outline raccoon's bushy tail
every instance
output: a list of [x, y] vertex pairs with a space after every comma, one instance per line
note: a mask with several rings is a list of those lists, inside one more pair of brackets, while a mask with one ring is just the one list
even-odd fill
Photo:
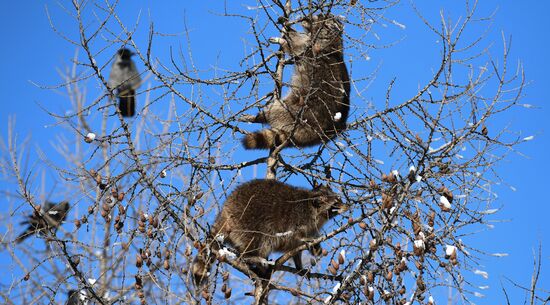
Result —
[[264, 129], [259, 131], [246, 135], [242, 141], [243, 145], [246, 149], [268, 149], [273, 147], [278, 146], [283, 143], [284, 143], [287, 137], [283, 132], [270, 129]]

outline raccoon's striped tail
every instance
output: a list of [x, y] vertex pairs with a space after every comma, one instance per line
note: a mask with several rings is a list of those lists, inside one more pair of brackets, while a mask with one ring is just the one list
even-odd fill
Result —
[[276, 131], [271, 129], [265, 129], [246, 135], [242, 141], [243, 145], [246, 149], [267, 149], [275, 147], [280, 145], [285, 142], [287, 138], [286, 134], [280, 131]]

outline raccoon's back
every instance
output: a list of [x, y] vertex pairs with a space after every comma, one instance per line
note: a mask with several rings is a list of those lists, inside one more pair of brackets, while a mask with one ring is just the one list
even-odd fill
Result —
[[233, 227], [243, 230], [258, 231], [264, 233], [279, 233], [283, 230], [286, 231], [291, 226], [297, 226], [305, 222], [304, 216], [311, 216], [311, 203], [312, 192], [304, 189], [294, 187], [272, 179], [254, 180], [243, 184], [233, 191], [227, 199], [222, 212], [226, 220], [229, 220]]

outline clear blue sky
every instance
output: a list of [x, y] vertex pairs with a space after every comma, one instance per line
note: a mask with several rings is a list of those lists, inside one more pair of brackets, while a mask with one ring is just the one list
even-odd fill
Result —
[[[496, 205], [503, 207], [500, 213], [490, 216], [495, 220], [509, 220], [509, 222], [495, 223], [494, 229], [477, 235], [474, 243], [489, 253], [504, 252], [511, 254], [504, 258], [484, 257], [481, 263], [491, 276], [486, 281], [475, 275], [467, 275], [477, 284], [490, 286], [489, 290], [482, 291], [487, 297], [475, 300], [477, 304], [503, 304], [504, 298], [499, 284], [507, 277], [527, 286], [530, 281], [534, 251], [540, 242], [543, 248], [543, 272], [539, 286], [550, 290], [550, 225], [547, 219], [550, 214], [549, 197], [545, 194], [548, 184], [550, 140], [547, 133], [550, 127], [550, 112], [547, 105], [547, 91], [550, 81], [549, 39], [550, 25], [550, 2], [537, 0], [512, 1], [483, 0], [479, 12], [486, 13], [497, 11], [488, 40], [501, 44], [500, 30], [508, 37], [512, 36], [511, 65], [520, 60], [524, 65], [527, 79], [531, 81], [525, 91], [524, 103], [535, 105], [539, 109], [517, 109], [501, 118], [511, 124], [511, 129], [523, 132], [525, 136], [534, 135], [536, 139], [517, 147], [525, 157], [512, 153], [497, 169], [506, 183], [515, 187], [516, 191], [502, 187]], [[4, 42], [0, 50], [0, 66], [4, 72], [0, 87], [3, 97], [0, 103], [0, 135], [5, 139], [7, 135], [7, 120], [10, 115], [16, 115], [19, 136], [32, 134], [32, 140], [53, 158], [57, 155], [51, 151], [51, 142], [56, 132], [55, 128], [43, 128], [54, 121], [37, 104], [58, 112], [66, 107], [67, 99], [54, 91], [38, 89], [30, 81], [47, 85], [57, 85], [60, 80], [56, 69], [64, 69], [75, 54], [76, 46], [70, 44], [52, 31], [45, 10], [45, 3], [49, 6], [57, 26], [70, 34], [75, 34], [76, 24], [59, 10], [55, 1], [8, 1], [0, 11], [0, 33]], [[122, 1], [125, 8], [122, 17], [130, 25], [141, 8], [142, 20], [141, 29], [146, 30], [148, 20], [154, 20], [158, 31], [182, 33], [184, 17], [190, 28], [195, 57], [200, 65], [207, 66], [209, 62], [240, 59], [242, 48], [239, 30], [246, 31], [244, 24], [223, 24], [234, 21], [211, 15], [207, 9], [220, 11], [223, 6], [191, 1], [131, 1]], [[416, 88], [420, 79], [430, 73], [434, 60], [425, 49], [426, 44], [434, 42], [415, 34], [424, 30], [405, 2], [391, 17], [406, 25], [406, 29], [401, 30], [404, 41], [390, 50], [374, 52], [371, 59], [373, 67], [381, 63], [381, 71], [376, 84], [371, 88], [373, 97], [382, 96], [388, 80], [396, 75], [404, 91]], [[438, 13], [437, 6], [452, 14], [462, 8], [445, 1], [433, 1], [426, 10], [428, 15]], [[516, 304], [523, 300], [523, 292], [507, 285]], [[0, 267], [12, 266], [9, 257], [0, 252]], [[158, 41], [159, 46], [178, 45], [168, 39]], [[142, 38], [136, 37], [137, 43], [145, 44], [146, 34]], [[97, 90], [97, 85], [90, 80], [91, 90]], [[12, 187], [1, 183], [0, 191]], [[229, 25], [232, 31], [223, 32]], [[5, 211], [5, 206], [0, 205], [0, 211]], [[165, 51], [160, 57], [164, 57], [169, 53]], [[253, 6], [252, 1], [244, 1]]]

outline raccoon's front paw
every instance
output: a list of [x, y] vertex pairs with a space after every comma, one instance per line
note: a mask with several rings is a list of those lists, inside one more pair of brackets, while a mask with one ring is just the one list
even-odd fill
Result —
[[277, 37], [271, 37], [270, 39], [269, 37], [269, 42], [273, 44], [277, 44], [282, 45], [286, 42], [283, 38]]
[[311, 254], [318, 257], [322, 255], [322, 250], [323, 250], [320, 244], [310, 245], [308, 243], [308, 249]]
[[243, 114], [237, 118], [238, 121], [243, 122], [255, 122], [256, 118], [256, 116], [247, 114]]

